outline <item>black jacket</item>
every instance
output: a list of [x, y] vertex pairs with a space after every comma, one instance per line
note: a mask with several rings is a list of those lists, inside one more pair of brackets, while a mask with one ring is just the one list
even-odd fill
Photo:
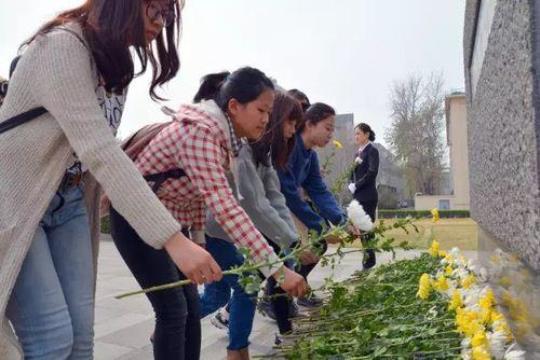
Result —
[[378, 197], [376, 185], [376, 178], [378, 173], [379, 163], [379, 153], [376, 147], [370, 143], [363, 150], [358, 156], [361, 160], [361, 162], [356, 164], [350, 178], [351, 182], [355, 183], [356, 189], [353, 197], [360, 202], [378, 202]]

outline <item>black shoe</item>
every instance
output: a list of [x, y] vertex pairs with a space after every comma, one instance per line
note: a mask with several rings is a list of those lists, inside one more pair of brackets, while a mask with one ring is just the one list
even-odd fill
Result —
[[257, 306], [258, 311], [264, 316], [276, 321], [276, 317], [271, 303], [267, 298], [263, 298], [258, 301]]
[[372, 268], [376, 265], [376, 258], [375, 251], [371, 249], [370, 250], [366, 250], [364, 253], [362, 264], [363, 264], [363, 268], [364, 270], [368, 270]]
[[321, 299], [314, 294], [312, 294], [308, 297], [297, 298], [297, 304], [304, 307], [313, 308], [321, 306], [323, 303], [322, 299]]

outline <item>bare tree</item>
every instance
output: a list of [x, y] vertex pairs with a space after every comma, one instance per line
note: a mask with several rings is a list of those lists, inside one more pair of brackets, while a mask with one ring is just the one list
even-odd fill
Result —
[[408, 195], [411, 196], [418, 192], [425, 194], [435, 194], [440, 191], [443, 167], [443, 161], [445, 150], [443, 138], [444, 120], [444, 100], [442, 75], [432, 74], [426, 78], [419, 76], [411, 76], [404, 81], [395, 82], [391, 90], [390, 100], [392, 124], [385, 134], [385, 139], [403, 167], [407, 185]]

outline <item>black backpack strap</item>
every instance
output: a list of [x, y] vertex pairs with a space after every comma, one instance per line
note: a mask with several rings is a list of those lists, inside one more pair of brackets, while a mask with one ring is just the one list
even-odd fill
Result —
[[0, 134], [13, 128], [23, 124], [46, 113], [48, 111], [43, 107], [39, 107], [27, 111], [11, 118], [1, 123], [0, 124]]
[[10, 65], [9, 75], [10, 79], [12, 75], [15, 70], [16, 67], [22, 55], [17, 55], [12, 61]]
[[149, 182], [153, 182], [152, 189], [156, 194], [160, 187], [167, 179], [177, 179], [188, 176], [183, 169], [177, 168], [173, 169], [167, 171], [155, 174], [152, 174], [144, 176], [144, 179]]

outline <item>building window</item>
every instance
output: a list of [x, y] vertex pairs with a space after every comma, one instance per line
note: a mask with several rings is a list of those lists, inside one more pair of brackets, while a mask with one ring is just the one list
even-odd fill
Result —
[[439, 200], [438, 209], [441, 210], [450, 210], [450, 200], [448, 199], [441, 199]]

